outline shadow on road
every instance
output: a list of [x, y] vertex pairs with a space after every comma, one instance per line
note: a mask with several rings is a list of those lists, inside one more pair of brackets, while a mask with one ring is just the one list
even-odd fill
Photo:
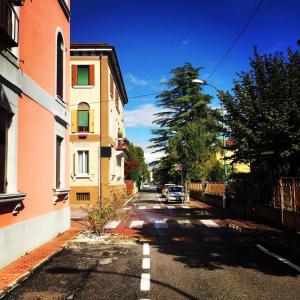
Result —
[[[270, 232], [263, 226], [257, 230], [250, 228], [241, 232], [228, 227], [208, 228], [200, 224], [193, 223], [193, 228], [182, 228], [173, 226], [177, 219], [201, 220], [214, 218], [225, 221], [228, 216], [224, 215], [214, 215], [214, 208], [209, 209], [193, 208], [188, 209], [178, 209], [174, 210], [156, 209], [141, 212], [149, 215], [153, 214], [158, 220], [168, 217], [168, 229], [155, 229], [153, 224], [145, 224], [141, 229], [135, 229], [135, 236], [147, 240], [161, 253], [173, 256], [175, 261], [179, 262], [190, 268], [202, 268], [210, 271], [223, 269], [227, 267], [251, 269], [267, 274], [275, 276], [289, 276], [296, 277], [300, 275], [297, 271], [267, 255], [260, 251], [256, 246], [263, 239], [270, 236]], [[280, 232], [273, 231], [271, 238], [280, 242]], [[204, 214], [205, 210], [209, 215]]]

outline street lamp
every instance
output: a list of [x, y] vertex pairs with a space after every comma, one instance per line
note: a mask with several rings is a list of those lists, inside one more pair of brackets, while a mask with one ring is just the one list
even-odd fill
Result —
[[[225, 191], [227, 176], [227, 166], [225, 157], [226, 157], [225, 139], [225, 135], [223, 133], [222, 137], [223, 149], [223, 156], [224, 172], [225, 180], [224, 185], [223, 204], [223, 208], [225, 208], [226, 204], [226, 198]], [[217, 91], [218, 94], [221, 94], [221, 91], [215, 86], [207, 82], [200, 79], [193, 79], [192, 82], [193, 83], [197, 85], [203, 86], [205, 85], [209, 86], [213, 88]], [[224, 111], [222, 103], [221, 104], [221, 108], [222, 118], [224, 117]], [[224, 129], [224, 123], [222, 123], [223, 127]]]
[[[186, 199], [187, 201], [188, 199], [187, 203], [189, 201], [188, 196], [186, 189], [184, 185], [185, 185], [183, 181], [183, 169], [182, 171], [183, 166], [182, 159], [181, 161], [181, 165], [180, 169], [181, 173], [181, 185], [184, 189], [184, 203]], [[185, 138], [183, 134], [178, 132], [179, 131], [172, 130], [174, 131], [169, 132], [175, 134], [180, 134], [184, 137], [182, 138]]]

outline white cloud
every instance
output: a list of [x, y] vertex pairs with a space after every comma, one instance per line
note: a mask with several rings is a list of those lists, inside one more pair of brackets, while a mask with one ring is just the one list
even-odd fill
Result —
[[184, 46], [186, 46], [190, 44], [190, 39], [185, 39], [181, 41], [181, 45]]
[[153, 104], [145, 104], [135, 108], [137, 109], [129, 110], [125, 111], [125, 123], [126, 127], [150, 126], [154, 126], [153, 125], [152, 123], [155, 118], [154, 114], [163, 111], [158, 107]]
[[141, 79], [137, 77], [130, 73], [127, 73], [125, 77], [129, 82], [137, 86], [145, 86], [149, 85], [149, 81], [147, 81], [143, 79]]
[[164, 83], [167, 82], [167, 78], [165, 76], [161, 76], [160, 81], [160, 83]]
[[146, 163], [149, 163], [158, 160], [166, 154], [163, 152], [151, 153], [155, 150], [150, 148], [146, 148], [152, 144], [148, 142], [143, 142], [145, 143], [135, 143], [135, 145], [140, 146], [144, 151], [144, 155]]

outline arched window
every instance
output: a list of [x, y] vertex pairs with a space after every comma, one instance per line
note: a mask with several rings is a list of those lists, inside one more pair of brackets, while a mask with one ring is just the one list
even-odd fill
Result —
[[56, 53], [57, 57], [56, 62], [56, 95], [61, 99], [63, 99], [63, 87], [64, 75], [63, 77], [64, 71], [64, 45], [63, 38], [61, 34], [62, 33], [58, 33], [57, 38], [57, 48]]
[[81, 132], [89, 132], [90, 114], [90, 107], [87, 103], [83, 102], [82, 102], [78, 104], [78, 131]]

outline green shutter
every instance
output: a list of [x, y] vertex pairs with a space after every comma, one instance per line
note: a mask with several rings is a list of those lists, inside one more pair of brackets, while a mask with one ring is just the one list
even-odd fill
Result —
[[77, 76], [77, 84], [80, 85], [89, 85], [89, 66], [82, 65], [78, 65]]
[[78, 111], [78, 126], [83, 127], [88, 127], [89, 125], [89, 111]]

